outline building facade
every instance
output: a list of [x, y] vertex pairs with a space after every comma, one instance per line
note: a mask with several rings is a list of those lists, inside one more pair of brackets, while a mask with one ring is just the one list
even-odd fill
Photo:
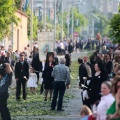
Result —
[[[13, 50], [13, 51], [20, 50], [18, 51], [23, 51], [24, 49], [24, 47], [26, 47], [28, 43], [27, 27], [27, 20], [28, 18], [26, 14], [20, 11], [18, 11], [15, 13], [16, 17], [17, 17], [21, 20], [19, 21], [17, 27], [15, 24], [13, 27], [15, 29], [12, 30], [13, 32], [13, 34], [8, 38], [6, 38], [5, 42], [4, 40], [4, 45], [6, 49], [8, 49], [6, 48], [10, 45], [13, 46]], [[11, 26], [11, 30], [12, 28]], [[13, 45], [12, 44], [13, 42]]]

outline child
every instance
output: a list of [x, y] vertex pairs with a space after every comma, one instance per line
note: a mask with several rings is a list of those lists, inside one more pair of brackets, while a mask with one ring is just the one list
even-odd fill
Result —
[[92, 115], [92, 113], [90, 109], [88, 109], [90, 108], [85, 105], [83, 105], [81, 110], [80, 113], [81, 119], [79, 120], [88, 120], [90, 115]]
[[30, 68], [30, 71], [28, 83], [28, 87], [30, 87], [30, 93], [34, 93], [35, 95], [36, 90], [35, 89], [37, 86], [37, 76], [34, 72], [34, 69], [32, 68]]

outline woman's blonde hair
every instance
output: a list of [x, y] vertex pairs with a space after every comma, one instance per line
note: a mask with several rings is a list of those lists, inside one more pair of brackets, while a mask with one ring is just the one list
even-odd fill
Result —
[[88, 115], [92, 115], [92, 110], [91, 112], [90, 108], [85, 105], [83, 105], [80, 111], [80, 115], [84, 115], [82, 114]]
[[114, 80], [112, 82], [112, 92], [113, 96], [115, 96], [117, 92], [117, 83], [120, 82], [120, 75], [116, 75], [118, 76], [114, 77]]

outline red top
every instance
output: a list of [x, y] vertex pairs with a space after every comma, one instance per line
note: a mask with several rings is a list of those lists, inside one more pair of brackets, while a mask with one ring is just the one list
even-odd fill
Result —
[[89, 120], [96, 120], [96, 118], [94, 118], [91, 114], [88, 119]]

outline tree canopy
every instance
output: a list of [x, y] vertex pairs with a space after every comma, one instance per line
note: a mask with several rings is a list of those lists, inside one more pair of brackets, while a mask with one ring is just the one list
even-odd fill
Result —
[[109, 32], [109, 21], [107, 17], [101, 14], [97, 14], [96, 16], [101, 19], [100, 20], [100, 21], [95, 23], [95, 33], [96, 35], [99, 31], [101, 34], [102, 35], [107, 35]]
[[[36, 40], [37, 39], [37, 35], [38, 25], [38, 20], [36, 16], [34, 14], [33, 17], [33, 39]], [[28, 37], [30, 41], [30, 17], [31, 13], [29, 8], [27, 8], [26, 13], [28, 16]]]
[[120, 43], [120, 13], [116, 14], [114, 14], [114, 15], [110, 22], [110, 37], [112, 38], [115, 43]]
[[9, 35], [11, 31], [10, 30], [10, 26], [13, 21], [16, 25], [17, 23], [18, 18], [15, 16], [15, 14], [16, 10], [15, 5], [13, 2], [13, 0], [0, 0], [0, 40], [4, 39], [5, 37]]
[[[80, 14], [78, 9], [74, 7], [73, 7], [71, 11], [70, 10], [70, 14], [69, 18], [70, 16], [69, 24], [70, 22], [69, 27], [71, 30], [72, 24], [72, 10], [73, 12], [74, 20], [74, 24], [73, 28], [74, 26], [74, 31], [80, 33], [82, 28], [83, 27], [87, 25], [88, 23], [88, 21], [83, 14]], [[68, 12], [65, 11], [63, 14], [63, 31], [64, 29], [66, 36], [68, 33], [67, 27], [68, 27], [66, 20], [67, 22], [66, 16], [67, 18]], [[61, 17], [61, 13], [59, 16]], [[59, 18], [60, 20], [62, 19], [60, 18]]]

